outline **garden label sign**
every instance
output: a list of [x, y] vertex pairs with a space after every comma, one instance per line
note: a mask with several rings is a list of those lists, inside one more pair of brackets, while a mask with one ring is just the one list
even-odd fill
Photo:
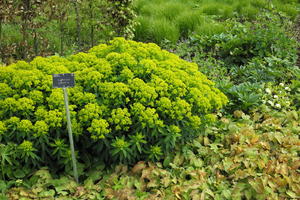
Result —
[[75, 85], [75, 78], [74, 73], [67, 73], [63, 74], [54, 74], [52, 75], [53, 79], [53, 88], [62, 88], [64, 93], [64, 100], [66, 112], [67, 122], [68, 131], [70, 144], [71, 152], [72, 156], [73, 170], [74, 176], [77, 183], [78, 183], [78, 174], [76, 160], [74, 147], [74, 143], [73, 139], [71, 122], [70, 117], [69, 107], [67, 89], [69, 87], [74, 87]]
[[74, 73], [68, 73], [64, 74], [55, 74], [51, 75], [53, 76], [53, 88], [61, 88], [74, 87], [75, 85], [75, 80]]

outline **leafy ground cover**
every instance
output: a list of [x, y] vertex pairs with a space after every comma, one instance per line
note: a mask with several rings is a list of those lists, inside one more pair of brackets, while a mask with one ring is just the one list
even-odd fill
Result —
[[83, 184], [78, 185], [69, 177], [53, 178], [46, 169], [39, 170], [27, 181], [18, 180], [11, 183], [1, 183], [3, 189], [12, 185], [17, 186], [7, 191], [8, 199], [32, 199], [37, 198], [60, 199], [221, 199], [296, 199], [300, 193], [300, 178], [299, 173], [300, 161], [299, 156], [300, 146], [299, 133], [300, 129], [299, 118], [300, 112], [292, 110], [275, 111], [272, 107], [264, 105], [248, 115], [239, 110], [235, 111], [233, 116], [229, 115], [221, 117], [217, 124], [208, 129], [204, 134], [186, 146], [178, 148], [176, 152], [165, 158], [163, 162], [154, 163], [141, 161], [134, 166], [118, 165], [114, 170], [107, 172], [101, 166], [89, 172], [89, 178], [85, 180]]
[[[300, 198], [300, 141], [299, 137], [300, 129], [300, 76], [297, 52], [299, 45], [292, 31], [293, 24], [289, 12], [279, 12], [280, 6], [285, 6], [278, 1], [271, 1], [275, 7], [273, 11], [257, 15], [253, 18], [235, 16], [231, 19], [223, 20], [221, 13], [212, 20], [222, 19], [222, 26], [227, 28], [211, 34], [189, 34], [186, 39], [177, 43], [163, 42], [163, 47], [189, 61], [197, 63], [200, 71], [216, 83], [216, 87], [226, 94], [229, 99], [227, 106], [217, 114], [217, 121], [207, 126], [205, 130], [201, 130], [195, 139], [187, 143], [178, 143], [172, 152], [165, 151], [164, 155], [157, 162], [149, 161], [143, 159], [132, 165], [119, 165], [105, 166], [102, 162], [86, 169], [80, 183], [76, 184], [68, 171], [58, 174], [52, 173], [50, 168], [44, 167], [29, 174], [24, 179], [24, 174], [19, 170], [15, 172], [15, 177], [8, 180], [0, 180], [0, 189], [3, 199], [139, 199], [188, 199], [203, 200], [208, 199], [249, 200], [253, 199], [264, 200], [275, 200], [296, 199]], [[2, 166], [9, 164], [7, 160], [8, 151], [1, 151], [1, 162]], [[262, 1], [247, 1], [251, 6]], [[286, 1], [287, 5], [292, 5], [298, 1]], [[170, 2], [170, 7], [175, 4], [182, 1]], [[204, 2], [211, 6], [207, 1], [198, 1], [199, 5]], [[225, 5], [225, 1], [219, 4]]]

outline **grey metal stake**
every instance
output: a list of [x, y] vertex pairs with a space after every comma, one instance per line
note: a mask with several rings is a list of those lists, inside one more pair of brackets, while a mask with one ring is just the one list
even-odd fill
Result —
[[77, 164], [75, 155], [74, 144], [73, 140], [72, 129], [70, 115], [69, 108], [68, 97], [67, 90], [66, 88], [62, 88], [64, 93], [64, 101], [66, 110], [67, 122], [68, 132], [70, 144], [71, 152], [73, 167], [73, 171], [76, 182], [79, 183], [78, 177]]

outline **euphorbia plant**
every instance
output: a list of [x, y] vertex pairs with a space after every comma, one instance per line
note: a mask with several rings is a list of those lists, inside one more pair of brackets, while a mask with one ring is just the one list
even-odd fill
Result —
[[[173, 54], [161, 49], [155, 44], [145, 44], [126, 40], [122, 38], [116, 38], [108, 45], [102, 44], [93, 48], [87, 53], [81, 53], [64, 58], [55, 56], [46, 58], [38, 57], [29, 63], [21, 61], [6, 67], [0, 68], [0, 87], [4, 89], [0, 91], [0, 138], [2, 143], [32, 144], [32, 151], [25, 151], [37, 153], [41, 151], [39, 165], [50, 165], [63, 168], [61, 158], [65, 159], [67, 152], [63, 144], [67, 140], [66, 127], [66, 118], [64, 114], [63, 95], [61, 90], [52, 88], [51, 73], [75, 73], [76, 81], [76, 86], [69, 89], [71, 117], [75, 136], [75, 143], [80, 162], [104, 160], [108, 162], [135, 162], [141, 159], [157, 160], [174, 148], [176, 144], [184, 142], [197, 136], [210, 122], [214, 120], [213, 113], [217, 112], [227, 101], [226, 96], [214, 87], [214, 83], [206, 78], [206, 76], [199, 72], [196, 64], [185, 61]], [[27, 159], [36, 159], [29, 155], [24, 154]]]

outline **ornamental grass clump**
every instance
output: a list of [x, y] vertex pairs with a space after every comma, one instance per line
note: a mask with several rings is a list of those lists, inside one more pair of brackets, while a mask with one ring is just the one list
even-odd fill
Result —
[[[161, 49], [156, 44], [145, 44], [126, 40], [122, 38], [116, 38], [108, 45], [102, 44], [93, 48], [87, 53], [80, 53], [64, 58], [55, 56], [46, 58], [38, 57], [29, 63], [21, 61], [6, 67], [0, 67], [0, 142], [6, 145], [13, 144], [23, 157], [16, 158], [20, 165], [27, 165], [26, 159], [36, 159], [30, 164], [35, 165], [53, 165], [59, 168], [70, 162], [66, 124], [63, 96], [62, 89], [52, 89], [52, 74], [61, 73], [75, 73], [76, 87], [68, 89], [72, 124], [75, 137], [75, 146], [79, 162], [86, 164], [101, 160], [108, 162], [124, 162], [131, 163], [143, 159], [159, 160], [161, 156], [171, 151], [177, 143], [182, 143], [195, 137], [210, 123], [214, 120], [214, 115], [227, 101], [226, 96], [214, 87], [214, 83], [206, 78], [206, 76], [199, 72], [196, 64], [185, 61], [173, 54]], [[23, 149], [24, 143], [32, 148]]]

